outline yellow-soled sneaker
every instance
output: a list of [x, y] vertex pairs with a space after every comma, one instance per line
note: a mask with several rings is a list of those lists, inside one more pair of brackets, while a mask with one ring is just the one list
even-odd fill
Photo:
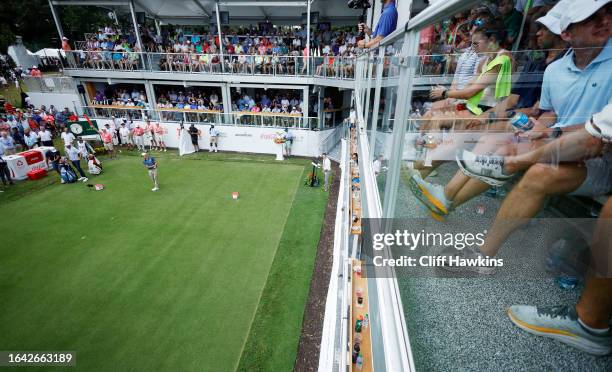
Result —
[[507, 313], [511, 321], [520, 328], [530, 333], [554, 339], [579, 349], [590, 354], [602, 356], [612, 353], [612, 333], [609, 329], [601, 334], [592, 332], [583, 327], [578, 320], [578, 316], [574, 307], [562, 305], [558, 306], [540, 307], [525, 305], [515, 305], [508, 308]]

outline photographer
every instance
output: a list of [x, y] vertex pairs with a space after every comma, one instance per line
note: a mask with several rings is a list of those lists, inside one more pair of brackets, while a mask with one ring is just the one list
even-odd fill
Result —
[[396, 29], [398, 17], [398, 13], [395, 4], [395, 0], [386, 0], [382, 13], [376, 26], [373, 33], [366, 24], [362, 23], [358, 25], [360, 31], [371, 37], [368, 43], [364, 38], [358, 42], [358, 47], [363, 48], [371, 48], [377, 46], [380, 41], [390, 34]]

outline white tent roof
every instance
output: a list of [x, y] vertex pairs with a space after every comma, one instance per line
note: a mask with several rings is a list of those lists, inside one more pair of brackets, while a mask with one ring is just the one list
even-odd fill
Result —
[[[220, 11], [229, 11], [230, 23], [255, 24], [269, 19], [275, 23], [300, 24], [301, 14], [306, 12], [306, 0], [253, 0], [249, 1], [241, 0], [220, 0], [220, 7]], [[167, 22], [172, 22], [178, 20], [203, 20], [208, 21], [215, 11], [215, 0], [134, 0], [135, 10], [139, 12], [145, 12], [147, 16]], [[311, 12], [319, 12], [321, 22], [333, 22], [337, 24], [356, 23], [362, 11], [348, 8], [346, 0], [312, 0], [311, 5]], [[129, 12], [129, 1], [123, 0], [54, 0], [53, 3], [61, 6], [96, 5], [114, 9], [119, 12]], [[249, 6], [232, 6], [231, 3], [248, 3]], [[296, 7], [295, 4], [302, 4]]]
[[54, 57], [59, 58], [60, 56], [60, 51], [59, 49], [49, 48], [44, 48], [32, 54], [41, 57]]

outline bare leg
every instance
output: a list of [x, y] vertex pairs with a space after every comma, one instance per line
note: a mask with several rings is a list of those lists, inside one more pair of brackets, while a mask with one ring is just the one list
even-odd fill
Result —
[[586, 169], [572, 165], [564, 165], [557, 168], [548, 165], [536, 164], [530, 168], [519, 183], [508, 195], [502, 204], [493, 224], [488, 233], [480, 252], [487, 256], [494, 256], [510, 234], [526, 222], [529, 218], [533, 218], [543, 206], [544, 202], [549, 195], [569, 193], [577, 189], [583, 182], [586, 177]]
[[563, 161], [575, 161], [587, 157], [591, 157], [599, 153], [602, 147], [602, 142], [592, 136], [585, 130], [582, 130], [564, 135], [558, 139], [536, 149], [532, 151], [524, 153], [514, 156], [506, 157], [505, 162], [505, 168], [507, 173], [514, 173], [528, 168], [535, 163], [551, 163]]

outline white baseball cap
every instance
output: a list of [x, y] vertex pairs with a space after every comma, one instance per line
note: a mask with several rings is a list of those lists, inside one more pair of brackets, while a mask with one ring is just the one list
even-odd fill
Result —
[[594, 14], [600, 9], [612, 1], [612, 0], [573, 0], [567, 10], [560, 19], [560, 31], [566, 31], [570, 24], [582, 22]]
[[573, 0], [561, 0], [543, 16], [537, 19], [536, 21], [542, 24], [546, 27], [553, 33], [557, 35], [561, 34], [560, 21], [561, 17], [567, 12], [572, 1]]

